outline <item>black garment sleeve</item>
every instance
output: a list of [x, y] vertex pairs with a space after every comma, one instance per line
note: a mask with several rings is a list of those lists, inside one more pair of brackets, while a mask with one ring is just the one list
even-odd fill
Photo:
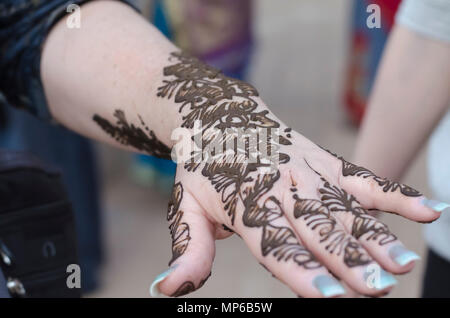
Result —
[[[41, 50], [46, 37], [53, 25], [66, 14], [70, 14], [68, 7], [72, 4], [81, 5], [92, 0], [2, 0], [0, 4], [0, 108], [8, 105], [25, 109], [41, 119], [52, 120], [48, 109], [40, 75]], [[128, 4], [135, 8], [133, 0], [117, 0]]]

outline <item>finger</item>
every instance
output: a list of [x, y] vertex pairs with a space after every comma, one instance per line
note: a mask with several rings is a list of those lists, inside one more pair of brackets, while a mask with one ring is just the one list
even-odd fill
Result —
[[407, 218], [415, 221], [428, 223], [436, 220], [444, 209], [450, 209], [450, 205], [425, 198], [420, 192], [404, 184], [399, 183], [383, 178], [377, 176], [369, 170], [351, 163], [342, 158], [330, 153], [340, 161], [340, 165], [338, 183], [340, 187], [356, 197], [363, 207], [370, 209], [376, 209], [401, 215]]
[[277, 278], [287, 285], [298, 295], [305, 297], [330, 297], [342, 295], [346, 292], [342, 287], [314, 257], [312, 254], [301, 245], [295, 233], [283, 215], [283, 211], [279, 202], [275, 197], [272, 196], [264, 200], [262, 204], [256, 203], [250, 208], [246, 209], [243, 213], [241, 218], [237, 218], [233, 229], [240, 235], [259, 262]]
[[328, 209], [345, 227], [347, 231], [361, 243], [361, 244], [379, 264], [390, 272], [398, 274], [410, 271], [414, 266], [414, 261], [419, 259], [419, 256], [413, 252], [406, 249], [393, 233], [389, 230], [388, 226], [383, 223], [376, 218], [368, 214], [366, 210], [361, 206], [354, 196], [323, 179], [322, 184], [319, 189], [320, 198], [323, 203]]
[[161, 293], [169, 296], [176, 297], [184, 295], [193, 291], [201, 287], [210, 275], [215, 252], [214, 238], [215, 228], [207, 219], [204, 215], [204, 211], [193, 197], [186, 191], [184, 191], [182, 184], [179, 182], [174, 185], [171, 201], [169, 203], [168, 218], [170, 231], [172, 238], [172, 248], [173, 256], [169, 263], [170, 269], [157, 277], [150, 287], [150, 292], [152, 296], [157, 296]]
[[[366, 270], [369, 265], [377, 265], [362, 245], [353, 237], [349, 234], [345, 228], [332, 214], [328, 208], [318, 197], [317, 189], [313, 190], [309, 184], [302, 186], [301, 192], [295, 187], [290, 190], [294, 193], [286, 199], [286, 206], [291, 206], [293, 211], [287, 214], [289, 220], [304, 243], [306, 248], [314, 254], [321, 262], [325, 266], [332, 272], [339, 277], [354, 290], [362, 294], [375, 296], [387, 292], [392, 288], [392, 284], [382, 284], [375, 286], [367, 284]], [[306, 176], [309, 180], [313, 180], [318, 177], [316, 175]]]

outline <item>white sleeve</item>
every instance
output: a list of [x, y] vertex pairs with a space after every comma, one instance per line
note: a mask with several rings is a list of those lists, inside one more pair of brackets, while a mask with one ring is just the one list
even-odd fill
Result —
[[450, 43], [450, 0], [403, 0], [403, 1], [396, 16], [396, 23], [404, 26], [423, 35]]

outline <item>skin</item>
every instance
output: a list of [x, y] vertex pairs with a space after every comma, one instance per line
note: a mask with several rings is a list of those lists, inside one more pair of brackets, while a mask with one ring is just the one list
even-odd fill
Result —
[[[320, 275], [331, 276], [330, 271], [359, 293], [376, 296], [390, 291], [369, 288], [363, 278], [367, 266], [378, 263], [387, 271], [398, 274], [408, 272], [414, 264], [398, 265], [388, 255], [389, 247], [402, 244], [382, 223], [367, 214], [366, 209], [377, 209], [391, 211], [415, 221], [431, 221], [440, 217], [438, 213], [422, 205], [420, 193], [406, 194], [399, 190], [407, 186], [385, 189], [374, 175], [345, 174], [344, 160], [320, 147], [288, 127], [270, 111], [251, 85], [229, 78], [180, 51], [127, 5], [110, 1], [96, 1], [82, 6], [82, 29], [68, 29], [63, 20], [54, 27], [44, 46], [42, 60], [42, 78], [51, 113], [58, 122], [83, 135], [132, 151], [154, 154], [165, 157], [176, 141], [170, 139], [173, 130], [181, 127], [192, 133], [195, 120], [202, 120], [202, 129], [215, 128], [225, 133], [216, 140], [207, 135], [201, 136], [204, 147], [199, 150], [205, 156], [213, 143], [223, 144], [227, 138], [236, 138], [226, 128], [260, 128], [276, 130], [276, 135], [268, 140], [268, 147], [280, 158], [275, 170], [263, 172], [261, 163], [239, 162], [237, 153], [230, 162], [224, 162], [220, 156], [208, 161], [178, 163], [174, 190], [167, 217], [173, 242], [171, 264], [179, 266], [158, 286], [162, 293], [176, 296], [185, 294], [202, 286], [210, 273], [215, 251], [214, 241], [237, 233], [258, 261], [276, 277], [302, 297], [322, 297], [312, 282]], [[331, 228], [310, 224], [311, 219], [324, 218], [338, 235], [323, 236]], [[312, 212], [304, 202], [317, 202]], [[369, 226], [361, 226], [360, 218], [368, 222]]]
[[[395, 25], [391, 34], [380, 65], [363, 124], [360, 131], [353, 160], [379, 174], [394, 180], [401, 179], [413, 159], [447, 110], [450, 103], [450, 45], [441, 41], [426, 37], [400, 25]], [[411, 130], [411, 123], [416, 123]]]

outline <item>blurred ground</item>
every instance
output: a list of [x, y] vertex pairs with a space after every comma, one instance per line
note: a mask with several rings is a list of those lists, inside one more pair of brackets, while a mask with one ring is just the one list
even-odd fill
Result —
[[[284, 122], [314, 141], [349, 158], [356, 138], [356, 130], [350, 127], [341, 111], [341, 90], [346, 52], [346, 39], [350, 0], [336, 0], [255, 0], [255, 27], [257, 38], [257, 45], [251, 71], [250, 81], [257, 87], [266, 102]], [[139, 187], [130, 182], [124, 162], [125, 153], [114, 150], [101, 148], [101, 153], [108, 158], [108, 172], [104, 178], [104, 229], [106, 246], [106, 260], [102, 276], [102, 288], [89, 296], [94, 297], [149, 297], [148, 288], [154, 277], [167, 268], [167, 263], [171, 255], [169, 234], [165, 218], [168, 197], [150, 189]], [[218, 241], [213, 274], [203, 288], [191, 295], [195, 297], [295, 297], [288, 289], [270, 276], [255, 260], [238, 237]], [[423, 255], [424, 249], [421, 226], [393, 216], [386, 216], [384, 220], [406, 245]], [[399, 278], [399, 283], [389, 297], [419, 297], [420, 283], [424, 261], [422, 259], [411, 274]], [[424, 153], [422, 153], [412, 168], [405, 181], [409, 184], [427, 193]]]

